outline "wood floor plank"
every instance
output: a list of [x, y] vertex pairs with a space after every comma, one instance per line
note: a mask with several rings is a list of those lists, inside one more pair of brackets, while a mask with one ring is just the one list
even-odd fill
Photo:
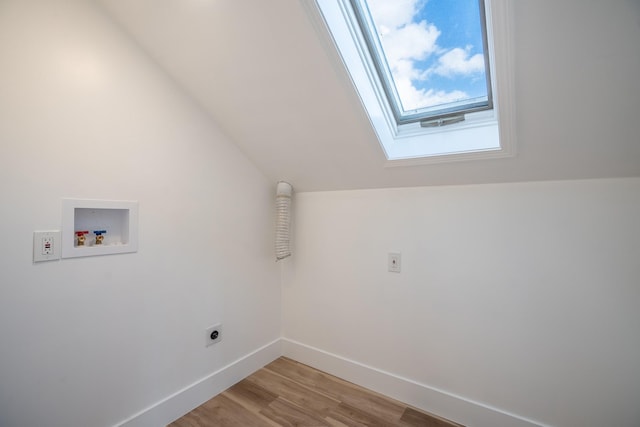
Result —
[[406, 407], [396, 402], [386, 398], [382, 398], [376, 394], [370, 393], [364, 390], [354, 390], [353, 394], [345, 395], [342, 400], [344, 404], [363, 412], [373, 417], [381, 420], [389, 425], [398, 423]]
[[226, 390], [223, 394], [229, 398], [240, 404], [244, 407], [256, 413], [265, 408], [271, 403], [277, 399], [278, 395], [256, 384], [248, 379], [244, 379], [230, 388]]
[[404, 412], [400, 420], [400, 425], [403, 427], [464, 427], [461, 425], [431, 414], [424, 413], [409, 407]]
[[400, 420], [400, 416], [394, 419], [390, 419], [388, 416], [384, 419], [377, 416], [376, 415], [344, 403], [342, 403], [335, 411], [331, 413], [331, 418], [335, 419], [350, 427], [357, 427], [361, 426], [374, 427], [382, 427], [395, 426], [399, 425]]
[[278, 398], [265, 409], [260, 412], [261, 414], [275, 422], [279, 425], [285, 427], [296, 427], [300, 426], [311, 427], [331, 427], [323, 418], [311, 411], [298, 406], [282, 398]]
[[398, 423], [406, 407], [407, 406], [386, 397], [362, 388], [354, 384], [286, 358], [279, 358], [265, 368], [287, 375], [296, 381], [318, 390], [325, 395], [331, 395], [335, 399], [366, 413], [370, 413], [377, 417], [390, 423]]
[[395, 400], [371, 391], [339, 378], [287, 358], [281, 357], [174, 422], [169, 427], [356, 427], [465, 427], [416, 409]]
[[[265, 368], [278, 373], [328, 396], [340, 401], [348, 400], [353, 406], [359, 407], [358, 401], [362, 401], [364, 405], [370, 406], [379, 404], [390, 407], [394, 405], [395, 401], [386, 397], [365, 389], [342, 379], [315, 369], [308, 366], [284, 357], [283, 356], [265, 367]], [[399, 406], [395, 409], [401, 413], [402, 406]]]
[[324, 419], [328, 422], [331, 427], [365, 427], [363, 426], [357, 426], [359, 425], [354, 426], [350, 426], [339, 421], [331, 417], [327, 417]]
[[263, 369], [256, 372], [246, 379], [256, 384], [272, 390], [274, 394], [282, 397], [288, 401], [317, 413], [323, 418], [341, 403], [336, 399], [330, 398], [292, 380], [275, 373], [267, 369]]
[[[253, 426], [258, 427], [272, 427], [273, 425], [265, 420], [259, 415], [247, 410], [241, 405], [225, 396], [224, 393], [217, 396], [183, 417], [171, 424], [170, 427], [197, 427], [208, 426], [241, 427]], [[182, 421], [186, 417], [186, 422]]]
[[332, 387], [332, 382], [327, 379], [327, 374], [287, 358], [281, 357], [269, 364], [265, 368], [278, 373], [328, 396], [338, 400], [340, 399], [340, 394], [338, 389]]

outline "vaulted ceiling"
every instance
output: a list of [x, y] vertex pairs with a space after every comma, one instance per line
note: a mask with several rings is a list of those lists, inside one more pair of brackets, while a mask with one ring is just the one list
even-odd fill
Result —
[[176, 83], [197, 102], [256, 165], [272, 180], [288, 180], [299, 191], [593, 178], [640, 176], [640, 3], [636, 0], [565, 0], [507, 1], [512, 6], [516, 113], [516, 157], [501, 159], [469, 161], [402, 167], [385, 167], [385, 158], [356, 93], [311, 0], [98, 0], [99, 4]]

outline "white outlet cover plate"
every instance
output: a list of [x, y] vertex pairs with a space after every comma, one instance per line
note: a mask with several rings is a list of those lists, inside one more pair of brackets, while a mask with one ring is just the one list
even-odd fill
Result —
[[[55, 260], [61, 259], [61, 234], [59, 230], [50, 230], [48, 231], [34, 231], [33, 242], [33, 261], [37, 262]], [[47, 249], [45, 249], [45, 242], [49, 243]]]
[[388, 271], [391, 272], [400, 273], [401, 271], [401, 254], [399, 253], [389, 253], [388, 256]]

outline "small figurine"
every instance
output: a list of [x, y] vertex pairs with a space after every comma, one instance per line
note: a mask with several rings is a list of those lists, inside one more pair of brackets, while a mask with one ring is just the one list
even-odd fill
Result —
[[84, 246], [85, 244], [86, 239], [85, 235], [88, 234], [88, 231], [76, 231], [75, 233], [77, 237], [77, 246]]

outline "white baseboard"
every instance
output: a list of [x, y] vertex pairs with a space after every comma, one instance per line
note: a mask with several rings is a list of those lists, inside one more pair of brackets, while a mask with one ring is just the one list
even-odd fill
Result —
[[277, 339], [220, 369], [145, 409], [116, 425], [116, 427], [155, 427], [167, 425], [256, 371], [282, 355], [281, 339]]
[[363, 364], [283, 337], [282, 342], [283, 355], [292, 359], [408, 404], [415, 407], [451, 420], [467, 426], [480, 427], [545, 427], [545, 425], [523, 417], [428, 386]]
[[152, 427], [165, 426], [274, 360], [283, 355], [292, 359], [421, 409], [470, 427], [549, 427], [541, 423], [423, 384], [396, 375], [286, 338], [282, 338], [273, 341], [160, 401], [119, 423], [114, 427]]

